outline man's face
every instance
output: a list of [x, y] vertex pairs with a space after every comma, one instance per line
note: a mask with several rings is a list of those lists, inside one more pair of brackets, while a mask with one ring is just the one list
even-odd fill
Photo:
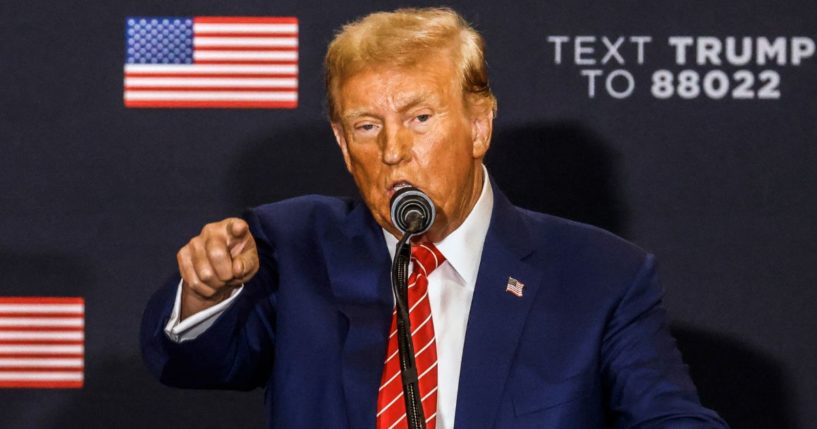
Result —
[[336, 95], [339, 117], [333, 128], [347, 167], [376, 221], [395, 236], [399, 236], [398, 230], [391, 225], [389, 200], [399, 185], [408, 184], [425, 192], [434, 202], [437, 212], [435, 223], [421, 240], [440, 241], [462, 223], [479, 197], [483, 178], [481, 161], [489, 145], [492, 123], [492, 112], [488, 109], [469, 109], [465, 104], [459, 79], [450, 56], [436, 54], [410, 68], [382, 66], [365, 69], [343, 81]]

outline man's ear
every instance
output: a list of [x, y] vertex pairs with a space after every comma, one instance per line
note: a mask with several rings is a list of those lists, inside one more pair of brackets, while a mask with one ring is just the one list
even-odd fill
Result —
[[349, 153], [348, 148], [347, 142], [344, 134], [342, 125], [336, 122], [332, 122], [331, 126], [337, 143], [342, 153], [347, 170], [351, 173], [352, 171], [352, 166]]
[[494, 114], [490, 108], [480, 106], [474, 109], [471, 123], [472, 127], [472, 156], [476, 159], [480, 159], [484, 157], [489, 148], [492, 134]]

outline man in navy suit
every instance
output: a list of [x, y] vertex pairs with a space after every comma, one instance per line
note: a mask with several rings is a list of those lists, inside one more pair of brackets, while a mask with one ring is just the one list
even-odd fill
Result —
[[401, 397], [384, 398], [385, 370], [394, 303], [388, 273], [399, 231], [391, 223], [389, 201], [394, 192], [405, 186], [417, 187], [431, 198], [438, 213], [434, 224], [413, 243], [437, 248], [444, 259], [427, 276], [426, 301], [436, 340], [428, 343], [436, 352], [430, 400], [433, 412], [426, 416], [429, 428], [600, 428], [604, 427], [719, 428], [727, 426], [715, 413], [702, 407], [668, 330], [652, 256], [603, 230], [514, 207], [491, 181], [481, 162], [490, 145], [496, 102], [488, 84], [482, 37], [455, 13], [445, 8], [375, 13], [345, 27], [331, 43], [325, 61], [331, 125], [346, 165], [364, 201], [308, 196], [257, 207], [245, 216], [208, 224], [177, 253], [180, 277], [158, 291], [149, 303], [142, 324], [142, 346], [146, 363], [162, 382], [180, 387], [249, 389], [264, 386], [270, 427], [303, 428], [367, 428], [406, 427], [405, 419], [384, 423], [380, 415]]

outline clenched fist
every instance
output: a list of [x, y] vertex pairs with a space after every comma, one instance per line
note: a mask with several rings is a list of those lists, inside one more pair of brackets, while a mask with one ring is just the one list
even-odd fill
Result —
[[230, 296], [231, 291], [253, 277], [259, 269], [259, 262], [256, 244], [245, 221], [238, 218], [228, 218], [221, 221], [205, 225], [200, 234], [189, 241], [177, 254], [179, 270], [183, 280], [181, 303], [181, 319], [217, 304]]

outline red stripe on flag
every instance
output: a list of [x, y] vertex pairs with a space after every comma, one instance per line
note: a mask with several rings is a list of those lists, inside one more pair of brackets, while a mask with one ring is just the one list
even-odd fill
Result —
[[195, 33], [195, 39], [208, 38], [240, 37], [253, 38], [270, 38], [272, 37], [277, 38], [298, 37], [298, 33], [296, 32], [279, 33], [265, 32], [239, 33], [235, 32], [208, 32], [204, 33]]
[[83, 312], [45, 312], [39, 313], [33, 312], [29, 313], [23, 312], [0, 312], [0, 318], [4, 317], [9, 318], [68, 318], [83, 319]]
[[225, 51], [238, 51], [245, 52], [243, 51], [276, 52], [297, 52], [299, 47], [264, 47], [242, 46], [204, 46], [202, 47], [195, 47], [196, 51], [214, 51], [218, 52]]
[[14, 354], [16, 353], [0, 353], [0, 358], [32, 359], [49, 358], [84, 358], [83, 353], [62, 353], [58, 354], [42, 353]]
[[68, 327], [60, 326], [0, 326], [0, 332], [19, 331], [31, 331], [35, 332], [40, 331], [59, 331], [70, 332], [83, 331], [85, 327], [79, 326], [76, 327], [72, 326]]
[[84, 304], [84, 298], [78, 297], [0, 297], [0, 304]]
[[214, 60], [205, 60], [197, 59], [194, 64], [208, 64], [231, 65], [296, 65], [299, 63], [295, 60], [267, 60], [249, 61], [236, 61]]
[[295, 17], [236, 17], [214, 16], [209, 16], [205, 17], [194, 17], [194, 23], [232, 24], [233, 23], [259, 23], [282, 24], [297, 24], [299, 20]]
[[0, 339], [0, 345], [80, 345], [84, 344], [84, 340], [73, 340], [55, 339], [51, 340], [31, 339]]
[[297, 108], [297, 101], [256, 102], [236, 101], [235, 102], [223, 101], [143, 101], [125, 100], [125, 106], [135, 108], [152, 108], [156, 107], [163, 108], [174, 108], [178, 107], [185, 108]]
[[160, 73], [138, 72], [128, 72], [125, 77], [132, 78], [148, 77], [151, 78], [229, 78], [233, 79], [256, 78], [297, 78], [298, 74], [286, 73], [277, 74], [273, 73], [261, 74], [226, 74], [196, 73], [180, 73], [176, 74], [172, 73]]
[[52, 388], [56, 389], [67, 388], [83, 388], [83, 381], [0, 381], [0, 388]]
[[84, 367], [80, 366], [48, 367], [24, 367], [0, 367], [0, 372], [64, 372], [81, 373]]
[[226, 86], [212, 87], [194, 87], [190, 86], [186, 87], [156, 87], [134, 86], [126, 86], [126, 89], [131, 93], [142, 91], [195, 91], [218, 92], [266, 92], [283, 89], [292, 90], [286, 92], [293, 92], [297, 90], [297, 87], [289, 85], [277, 85], [279, 86], [247, 87], [230, 87]]

